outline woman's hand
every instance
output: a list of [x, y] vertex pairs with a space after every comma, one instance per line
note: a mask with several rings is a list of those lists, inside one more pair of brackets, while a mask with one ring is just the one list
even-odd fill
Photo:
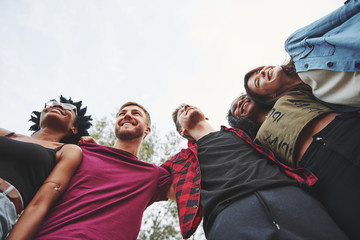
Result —
[[93, 137], [89, 136], [82, 136], [79, 141], [78, 144], [78, 145], [82, 145], [84, 143], [91, 143], [98, 144], [94, 139]]

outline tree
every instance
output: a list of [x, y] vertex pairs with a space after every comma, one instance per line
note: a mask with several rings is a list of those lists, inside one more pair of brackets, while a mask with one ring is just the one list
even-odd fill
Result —
[[90, 130], [90, 134], [97, 142], [99, 144], [107, 146], [113, 146], [115, 142], [116, 138], [114, 133], [114, 129], [115, 123], [107, 118], [108, 117], [104, 117], [100, 119], [95, 118], [95, 122], [91, 129]]
[[[140, 240], [172, 240], [183, 239], [180, 232], [176, 203], [170, 200], [169, 201], [157, 202], [148, 207], [144, 214], [141, 229], [138, 238]], [[180, 146], [185, 146], [185, 140], [175, 132], [170, 132], [161, 137], [160, 136], [155, 126], [153, 126], [151, 133], [144, 140], [141, 146], [139, 154], [139, 158], [143, 161], [155, 164], [160, 165], [177, 153], [180, 149]], [[90, 132], [91, 136], [100, 144], [108, 146], [113, 146], [116, 138], [114, 134], [114, 122], [105, 117], [99, 119], [95, 119], [95, 123]], [[198, 240], [205, 239], [201, 225], [194, 235], [189, 239], [194, 239]]]

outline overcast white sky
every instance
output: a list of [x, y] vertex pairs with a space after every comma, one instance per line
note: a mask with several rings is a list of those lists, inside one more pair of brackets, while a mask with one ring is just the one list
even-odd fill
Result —
[[342, 0], [167, 0], [133, 0], [129, 1], [73, 0], [50, 1], [30, 0], [0, 0], [0, 127], [28, 135], [30, 113], [34, 110], [41, 110], [47, 100], [57, 98], [62, 94], [75, 100], [82, 100], [88, 107], [88, 113], [98, 118], [112, 114], [126, 101], [136, 101], [144, 105], [149, 111], [158, 130], [164, 133], [173, 129], [171, 114], [174, 108], [184, 102], [200, 107], [210, 119], [214, 127], [227, 124], [225, 116], [233, 99], [243, 91], [243, 76], [248, 70], [261, 65], [281, 65], [286, 58], [284, 42], [291, 33], [343, 5]]

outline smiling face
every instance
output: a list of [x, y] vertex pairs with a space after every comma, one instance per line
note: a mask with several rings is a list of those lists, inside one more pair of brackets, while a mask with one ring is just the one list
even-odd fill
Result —
[[207, 119], [202, 111], [198, 108], [197, 107], [185, 104], [179, 109], [177, 113], [177, 117], [176, 121], [180, 127], [179, 133], [183, 136], [188, 134], [187, 133], [187, 132], [195, 127], [198, 123]]
[[40, 118], [40, 129], [48, 127], [60, 129], [63, 131], [70, 131], [74, 134], [76, 134], [77, 130], [74, 126], [76, 119], [76, 114], [74, 110], [65, 108], [59, 103], [60, 104], [55, 104], [51, 106], [45, 106], [45, 107], [41, 113]]
[[272, 107], [272, 105], [266, 105], [258, 103], [257, 103], [252, 99], [245, 94], [244, 94], [239, 97], [235, 99], [232, 103], [230, 107], [230, 112], [227, 114], [231, 114], [233, 116], [243, 118], [247, 118], [259, 124], [263, 123], [266, 115], [267, 115], [269, 111]]
[[144, 138], [149, 132], [150, 134], [150, 129], [147, 117], [143, 109], [138, 106], [134, 105], [124, 106], [118, 113], [115, 128], [115, 133], [118, 139], [129, 140], [139, 138]]
[[245, 117], [251, 118], [256, 110], [257, 107], [254, 101], [249, 98], [248, 96], [244, 95], [241, 96], [235, 99], [231, 105], [231, 112], [234, 116]]
[[247, 81], [247, 87], [250, 92], [259, 95], [265, 95], [269, 96], [276, 95], [278, 92], [292, 81], [290, 77], [283, 71], [282, 67], [278, 66], [267, 66], [258, 68], [249, 72], [253, 74], [251, 74]]

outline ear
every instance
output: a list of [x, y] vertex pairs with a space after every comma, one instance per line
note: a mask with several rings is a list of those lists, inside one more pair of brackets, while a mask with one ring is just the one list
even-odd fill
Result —
[[277, 94], [275, 93], [267, 95], [272, 99], [276, 98]]
[[184, 130], [182, 127], [179, 131], [179, 134], [183, 137], [187, 135], [187, 130]]
[[78, 132], [78, 128], [76, 127], [72, 127], [71, 130], [71, 131], [75, 136]]
[[151, 128], [149, 127], [147, 127], [145, 131], [145, 135], [147, 135], [151, 132]]
[[147, 135], [151, 132], [151, 128], [149, 127], [147, 127], [144, 132], [144, 136], [143, 139], [145, 139]]

